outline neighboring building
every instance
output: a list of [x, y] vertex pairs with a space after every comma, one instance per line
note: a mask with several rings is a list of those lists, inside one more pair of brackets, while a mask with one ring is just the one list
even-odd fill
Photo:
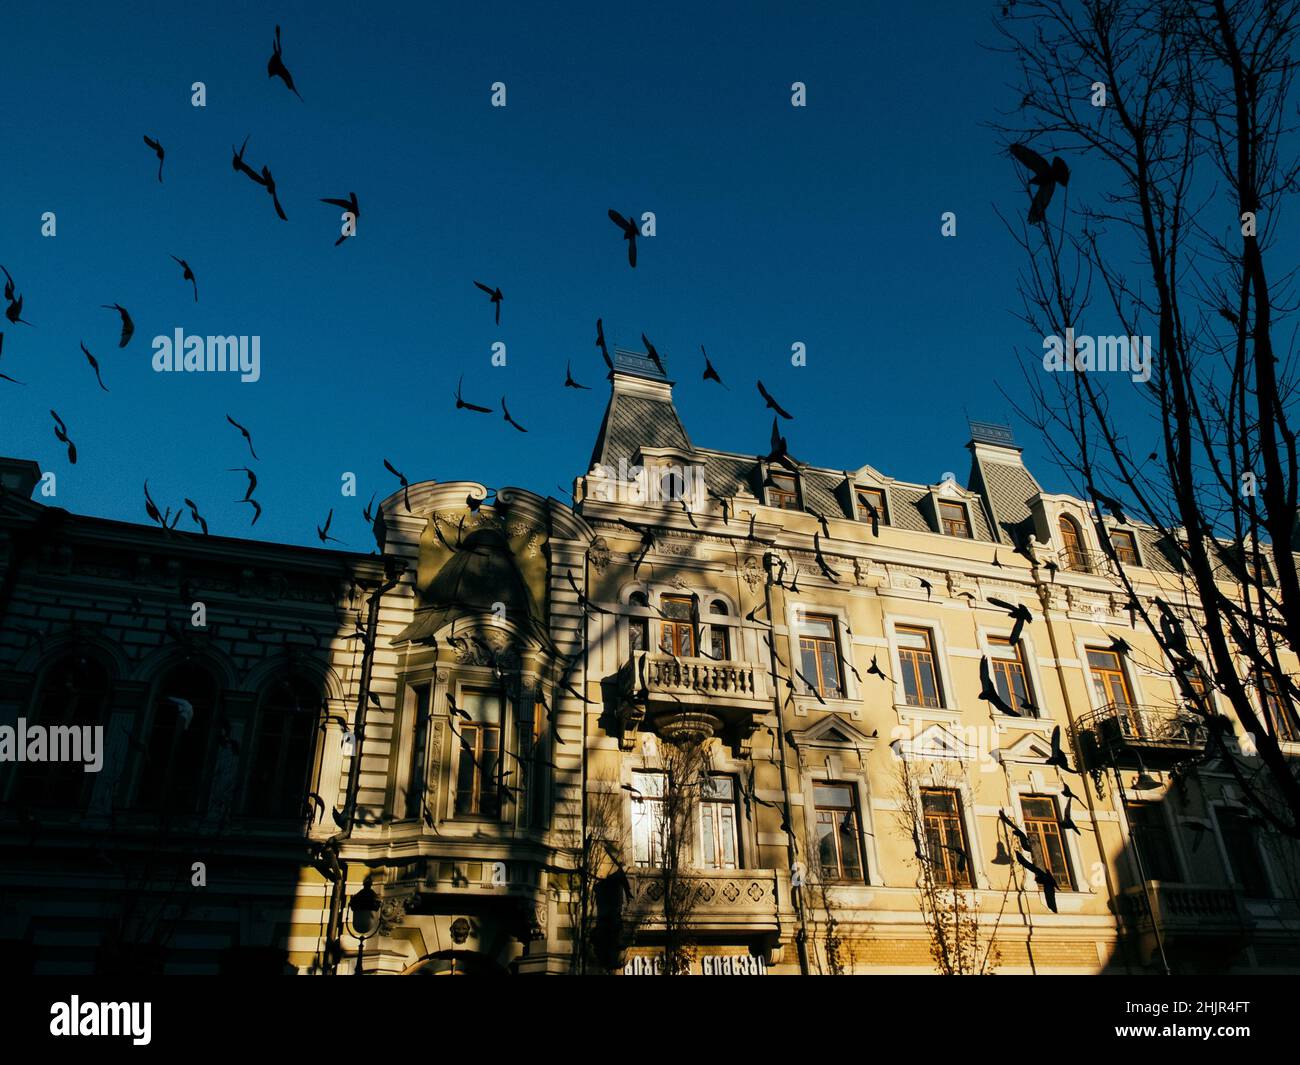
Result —
[[[672, 403], [672, 386], [644, 355], [618, 352], [609, 405], [573, 507], [520, 490], [426, 481], [383, 501], [376, 524], [379, 556], [262, 544], [78, 517], [33, 501], [36, 465], [0, 459], [0, 722], [104, 724], [108, 738], [101, 773], [41, 764], [0, 765], [0, 948], [36, 971], [355, 971], [369, 878], [381, 910], [361, 950], [363, 972], [658, 972], [666, 945], [686, 948], [693, 973], [932, 972], [931, 933], [918, 904], [918, 868], [963, 892], [996, 939], [1000, 972], [1300, 971], [1300, 855], [1248, 814], [1232, 775], [1214, 760], [1193, 766], [1205, 733], [1101, 556], [1095, 512], [1077, 499], [1043, 493], [1005, 429], [974, 425], [968, 483], [904, 484], [873, 469], [834, 470], [694, 446]], [[1102, 519], [1141, 596], [1169, 595], [1179, 577], [1153, 532]], [[1001, 811], [1028, 835], [1034, 859], [1057, 879], [1056, 913], [1010, 855]], [[1011, 641], [1016, 622], [990, 598], [1026, 606], [1032, 616]], [[1019, 717], [981, 699], [983, 661], [990, 685]], [[1079, 775], [1048, 764], [1056, 728], [1067, 760]], [[1300, 755], [1296, 721], [1277, 724]]]

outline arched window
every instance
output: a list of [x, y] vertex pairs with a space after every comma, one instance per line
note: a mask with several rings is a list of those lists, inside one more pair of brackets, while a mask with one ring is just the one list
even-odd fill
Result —
[[252, 759], [244, 811], [252, 816], [290, 818], [300, 815], [308, 789], [314, 741], [322, 700], [319, 683], [314, 683], [299, 675], [286, 675], [273, 680], [262, 692], [252, 748]]
[[709, 604], [710, 626], [710, 653], [713, 658], [720, 661], [731, 661], [731, 641], [730, 630], [724, 619], [729, 615], [726, 604], [720, 600], [714, 600]]
[[148, 736], [142, 755], [144, 761], [135, 802], [142, 809], [188, 813], [196, 811], [207, 784], [208, 757], [219, 698], [219, 685], [210, 671], [197, 663], [188, 662], [174, 667], [164, 675], [156, 688]]
[[1090, 570], [1087, 555], [1084, 549], [1082, 534], [1078, 523], [1068, 515], [1061, 515], [1058, 524], [1064, 549], [1067, 568], [1078, 571], [1086, 572]]
[[[58, 659], [45, 672], [35, 710], [35, 720], [28, 723], [45, 729], [47, 760], [23, 762], [17, 785], [17, 800], [25, 805], [80, 810], [88, 801], [95, 777], [85, 769], [92, 751], [103, 757], [102, 733], [88, 735], [87, 730], [105, 725], [110, 683], [108, 670], [96, 660], [73, 652]], [[57, 738], [60, 754], [56, 759], [52, 745]], [[87, 739], [98, 746], [87, 747]]]

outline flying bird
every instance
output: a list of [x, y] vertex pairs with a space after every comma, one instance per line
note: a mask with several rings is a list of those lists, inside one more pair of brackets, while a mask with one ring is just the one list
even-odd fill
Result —
[[504, 416], [504, 420], [520, 432], [526, 432], [529, 431], [517, 423], [511, 416], [506, 403], [506, 398], [503, 394], [501, 402]]
[[198, 301], [197, 290], [197, 284], [195, 276], [190, 266], [186, 260], [177, 257], [173, 255], [172, 257], [183, 269], [183, 280], [189, 280], [193, 285], [195, 303]]
[[597, 318], [597, 333], [595, 344], [600, 350], [603, 358], [608, 368], [611, 372], [615, 369], [609, 353], [603, 330], [603, 319]]
[[1019, 603], [1013, 604], [1001, 599], [990, 596], [988, 601], [993, 605], [1005, 610], [1009, 617], [1013, 619], [1015, 623], [1009, 636], [1010, 644], [1018, 643], [1024, 624], [1033, 622], [1033, 616], [1027, 607]]
[[653, 530], [647, 527], [640, 526], [619, 517], [618, 523], [638, 534], [641, 542], [641, 550], [633, 561], [634, 571], [635, 577], [641, 564], [649, 550], [655, 547], [657, 543]]
[[250, 523], [250, 527], [256, 524], [262, 513], [262, 508], [259, 502], [253, 499], [245, 497], [245, 499], [237, 502], [242, 502], [247, 503], [254, 508], [254, 516]]
[[1061, 728], [1058, 724], [1054, 728], [1051, 739], [1051, 756], [1045, 760], [1045, 764], [1054, 766], [1063, 771], [1073, 773], [1077, 771], [1070, 766], [1066, 755], [1061, 745]]
[[646, 349], [647, 354], [661, 374], [667, 374], [661, 358], [654, 345], [648, 339], [643, 332], [641, 335], [642, 342]]
[[103, 382], [98, 362], [96, 359], [86, 347], [83, 341], [80, 346], [95, 374], [100, 387], [103, 391], [108, 392], [109, 390]]
[[1001, 712], [1010, 716], [1021, 716], [1018, 711], [1011, 707], [1002, 697], [992, 679], [989, 663], [987, 656], [982, 656], [980, 666], [981, 691], [978, 697], [981, 701], [986, 701]]
[[829, 565], [823, 554], [820, 543], [820, 534], [814, 531], [814, 542], [815, 560], [822, 574], [834, 583], [838, 583], [837, 577], [834, 571]]
[[933, 587], [931, 583], [923, 578], [918, 578], [919, 586], [926, 591], [927, 596], [927, 600], [932, 598]]
[[281, 36], [280, 25], [275, 26], [275, 38], [273, 46], [273, 53], [267, 64], [268, 78], [280, 77], [287, 87], [291, 91], [302, 101], [301, 95], [295, 86], [292, 76], [284, 63], [282, 55]]
[[1042, 888], [1046, 905], [1053, 913], [1057, 913], [1056, 894], [1058, 883], [1052, 874], [1026, 859], [1018, 851], [1015, 856], [1020, 865], [1033, 875], [1037, 884]]
[[23, 303], [23, 295], [15, 295], [15, 283], [6, 268], [0, 265], [0, 270], [5, 274], [6, 282], [4, 290], [4, 296], [7, 302], [5, 314], [7, 320], [13, 324], [26, 324], [31, 325], [33, 324], [21, 318]]
[[404, 493], [404, 501], [405, 509], [410, 512], [409, 499], [409, 481], [405, 475], [399, 471], [385, 458], [383, 464], [388, 471], [398, 478]]
[[1006, 813], [1004, 810], [1000, 809], [998, 817], [1000, 822], [1007, 827], [1017, 840], [1021, 849], [1028, 851], [1032, 851], [1030, 840], [1026, 832], [1017, 826]]
[[208, 524], [199, 512], [196, 503], [189, 498], [185, 498], [184, 503], [189, 507], [192, 520], [199, 525], [204, 535], [208, 535]]
[[867, 674], [879, 677], [881, 680], [889, 681], [890, 679], [882, 670], [878, 664], [877, 657], [873, 655], [869, 669], [867, 670]]
[[771, 409], [779, 416], [792, 421], [793, 416], [780, 406], [764, 386], [761, 380], [757, 380], [757, 386], [766, 403], [766, 406]]
[[1218, 308], [1218, 314], [1227, 321], [1235, 328], [1240, 327], [1240, 319], [1238, 315], [1225, 306]]
[[703, 375], [703, 380], [712, 380], [727, 389], [708, 356], [702, 344], [701, 351], [704, 356], [706, 365]]
[[251, 438], [249, 430], [227, 414], [225, 420], [239, 431], [246, 441], [253, 459], [258, 460]]
[[590, 386], [584, 386], [574, 380], [571, 373], [571, 364], [566, 360], [566, 379], [563, 386], [576, 389], [590, 390]]
[[1054, 157], [1050, 164], [1040, 155], [1025, 145], [1017, 143], [1010, 146], [1010, 152], [1015, 159], [1033, 172], [1030, 184], [1039, 186], [1031, 202], [1028, 218], [1029, 224], [1040, 224], [1044, 219], [1046, 209], [1052, 198], [1057, 185], [1067, 186], [1070, 178], [1069, 168], [1060, 157]]
[[347, 200], [342, 199], [322, 198], [320, 202], [336, 206], [351, 215], [353, 234], [342, 233], [335, 243], [336, 247], [355, 234], [355, 224], [359, 217], [359, 202], [355, 192], [350, 192]]
[[324, 526], [317, 526], [316, 529], [317, 536], [322, 543], [326, 543], [330, 541], [342, 543], [339, 539], [328, 535], [330, 526], [332, 522], [332, 508], [330, 508]]
[[132, 338], [135, 330], [134, 322], [126, 309], [119, 304], [115, 303], [110, 305], [100, 305], [104, 309], [112, 309], [117, 311], [121, 319], [121, 331], [118, 348], [125, 348]]
[[287, 217], [279, 200], [275, 181], [268, 166], [264, 165], [261, 174], [261, 182], [273, 199], [273, 205], [278, 217], [282, 220], [287, 221]]
[[630, 267], [635, 268], [637, 263], [637, 247], [636, 242], [640, 227], [635, 223], [612, 209], [608, 209], [608, 216], [623, 232], [623, 239], [628, 242], [628, 259]]
[[165, 155], [165, 150], [159, 141], [152, 138], [145, 134], [143, 138], [145, 144], [154, 151], [159, 163], [158, 172], [158, 182], [162, 183], [163, 179], [162, 174]]
[[503, 298], [503, 293], [499, 287], [492, 288], [476, 280], [474, 282], [475, 286], [488, 295], [495, 310], [495, 322], [498, 326], [500, 322], [501, 305]]
[[145, 508], [148, 517], [163, 528], [167, 528], [167, 518], [157, 506], [150, 493], [148, 487], [147, 479], [144, 483]]
[[67, 454], [69, 463], [75, 465], [77, 461], [77, 449], [75, 443], [69, 439], [65, 423], [52, 408], [50, 412], [56, 424], [54, 430], [56, 438], [67, 446]]
[[250, 500], [259, 480], [256, 475], [250, 468], [244, 467], [237, 468], [229, 468], [227, 472], [244, 472], [248, 480], [248, 484], [245, 495], [240, 502], [245, 502]]
[[244, 155], [250, 135], [248, 135], [237, 152], [232, 145], [232, 169], [237, 173], [243, 173], [253, 181], [260, 185], [264, 183], [260, 174], [244, 161]]
[[462, 397], [463, 373], [458, 381], [455, 397], [456, 402], [455, 406], [458, 410], [463, 409], [486, 414], [493, 413], [492, 409], [464, 401]]

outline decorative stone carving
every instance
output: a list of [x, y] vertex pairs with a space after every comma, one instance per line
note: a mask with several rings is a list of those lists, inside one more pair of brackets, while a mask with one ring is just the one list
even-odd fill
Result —
[[593, 567], [599, 572], [603, 572], [611, 562], [611, 553], [607, 542], [603, 537], [597, 536], [592, 542], [589, 549], [588, 556]]

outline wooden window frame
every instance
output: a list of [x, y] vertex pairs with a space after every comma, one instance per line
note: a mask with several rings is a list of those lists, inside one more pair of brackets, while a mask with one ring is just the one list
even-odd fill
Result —
[[[1059, 806], [1055, 795], [1028, 793], [1019, 795], [1022, 819], [1031, 842], [1031, 850], [1035, 863], [1052, 874], [1061, 890], [1070, 891], [1078, 890], [1067, 840], [1061, 822]], [[1031, 804], [1047, 804], [1049, 812], [1045, 814], [1031, 811]], [[1055, 842], [1057, 850], [1053, 852], [1049, 846], [1049, 842]], [[1054, 853], [1059, 859], [1059, 863], [1049, 856]]]
[[[822, 855], [820, 828], [815, 829], [815, 845], [819, 870], [823, 880], [832, 883], [867, 883], [868, 874], [858, 790], [853, 782], [842, 780], [816, 780], [812, 782], [813, 791], [814, 825], [819, 826], [826, 824], [831, 826], [830, 839], [834, 840], [835, 868], [833, 875], [828, 874]], [[846, 813], [852, 818], [852, 837], [855, 847], [857, 862], [857, 874], [846, 874], [840, 816]], [[848, 795], [847, 806], [828, 801], [824, 802], [817, 797], [817, 788], [843, 789]]]
[[[798, 616], [799, 631], [800, 668], [809, 681], [814, 682], [816, 691], [824, 698], [842, 699], [847, 697], [840, 640], [840, 623], [836, 616], [829, 614], [801, 612]], [[801, 631], [808, 622], [825, 622], [830, 629], [831, 636], [820, 636]], [[833, 686], [827, 683], [825, 666], [827, 657], [822, 653], [825, 648], [829, 650], [834, 669]], [[806, 668], [805, 655], [808, 651], [812, 653], [816, 668], [812, 673]]]
[[[458, 757], [457, 771], [453, 794], [454, 816], [458, 818], [500, 821], [504, 819], [505, 809], [503, 783], [505, 748], [511, 714], [511, 704], [504, 690], [469, 686], [464, 689], [463, 694], [494, 696], [498, 699], [499, 719], [496, 723], [463, 721], [456, 725]], [[486, 753], [495, 754], [494, 801], [485, 812], [484, 806], [485, 784], [482, 766]], [[469, 800], [467, 807], [462, 807], [462, 797], [466, 790], [461, 783], [468, 763], [470, 777]], [[494, 734], [495, 747], [490, 747], [485, 741]], [[466, 762], [467, 756], [472, 756], [472, 761]]]
[[[767, 473], [767, 505], [779, 509], [797, 511], [801, 509], [799, 476], [791, 471], [783, 470], [769, 469]], [[777, 478], [785, 478], [791, 482], [792, 488], [788, 489], [778, 486]]]
[[[1107, 529], [1107, 534], [1115, 551], [1116, 557], [1120, 563], [1133, 566], [1142, 566], [1141, 559], [1137, 546], [1137, 537], [1132, 531], [1124, 530]], [[1126, 540], [1126, 546], [1120, 546]]]
[[[921, 809], [929, 860], [937, 882], [947, 887], [973, 888], [975, 884], [972, 855], [963, 814], [962, 796], [958, 789], [947, 787], [923, 787], [920, 791]], [[951, 800], [951, 809], [935, 811], [926, 808], [926, 798], [940, 796]], [[965, 870], [960, 869], [961, 862], [953, 850], [958, 850], [965, 859]]]
[[[940, 524], [943, 534], [957, 538], [974, 539], [970, 510], [968, 504], [962, 501], [940, 500], [938, 504], [938, 513]], [[957, 508], [960, 512], [960, 520], [949, 516], [945, 514], [945, 508]], [[959, 533], [957, 529], [964, 529]]]
[[864, 494], [876, 497], [870, 501], [877, 512], [880, 526], [888, 526], [890, 522], [887, 494], [884, 489], [865, 485], [854, 485], [854, 501], [858, 511], [858, 520], [869, 520], [869, 516], [862, 504], [859, 496]]
[[[944, 687], [939, 666], [937, 649], [933, 629], [917, 625], [896, 625], [895, 630], [896, 637], [904, 635], [921, 635], [927, 646], [923, 649], [907, 647], [898, 642], [898, 663], [905, 704], [911, 706], [933, 709], [945, 709]], [[925, 701], [920, 664], [927, 657], [935, 693], [932, 703]], [[909, 675], [913, 678], [915, 695], [908, 692], [906, 679]]]
[[[696, 646], [696, 624], [692, 614], [692, 600], [690, 596], [671, 594], [663, 594], [659, 603], [663, 617], [661, 623], [660, 651], [681, 658], [695, 658], [698, 653]], [[686, 606], [687, 618], [669, 617], [667, 608], [669, 604]]]
[[[1041, 717], [1034, 696], [1034, 690], [1024, 650], [1023, 641], [1011, 642], [1009, 636], [991, 635], [987, 638], [990, 650], [997, 647], [1009, 649], [1013, 654], [1009, 657], [990, 654], [992, 679], [1000, 694], [1014, 708], [1030, 717]], [[1012, 675], [1015, 671], [1019, 673], [1024, 691], [1023, 699], [1016, 693]], [[1032, 713], [1025, 709], [1024, 702], [1036, 708]]]

